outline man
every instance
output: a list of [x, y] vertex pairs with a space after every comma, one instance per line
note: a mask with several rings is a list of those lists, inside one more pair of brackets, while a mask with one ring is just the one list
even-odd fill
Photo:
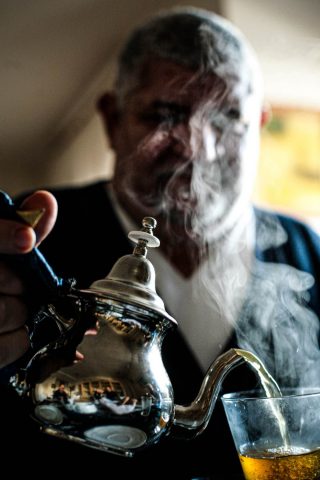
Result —
[[[176, 403], [188, 403], [196, 396], [204, 372], [215, 357], [235, 344], [258, 353], [282, 386], [300, 384], [306, 365], [309, 373], [307, 384], [314, 383], [318, 377], [319, 279], [313, 280], [319, 273], [320, 246], [317, 235], [293, 220], [252, 209], [250, 199], [259, 147], [259, 129], [263, 119], [261, 80], [254, 54], [240, 33], [220, 17], [205, 11], [188, 8], [173, 10], [156, 16], [134, 33], [123, 50], [115, 91], [100, 98], [99, 107], [117, 159], [114, 177], [111, 183], [53, 191], [60, 207], [56, 223], [56, 202], [48, 192], [40, 191], [24, 199], [23, 209], [45, 207], [46, 213], [35, 230], [6, 221], [0, 222], [2, 253], [22, 253], [41, 243], [52, 229], [40, 248], [59, 275], [76, 278], [81, 288], [106, 275], [116, 260], [131, 250], [125, 234], [130, 228], [139, 226], [144, 216], [154, 216], [158, 223], [156, 234], [161, 240], [161, 253], [156, 252], [150, 257], [156, 268], [159, 292], [180, 327], [177, 332], [167, 337], [163, 347], [163, 359], [173, 385]], [[142, 478], [164, 478], [170, 476], [169, 466], [173, 461], [180, 472], [179, 478], [232, 478], [241, 471], [221, 406], [217, 405], [209, 427], [202, 435], [190, 442], [168, 439], [130, 460], [82, 448], [80, 457], [96, 466], [104, 463], [125, 478], [134, 472]], [[11, 272], [9, 263], [1, 266], [2, 288], [6, 309], [0, 318], [3, 333], [0, 339], [2, 366], [16, 360], [28, 349], [28, 338], [23, 326], [27, 316], [26, 307], [17, 298], [24, 286]], [[33, 441], [43, 454], [53, 446], [59, 457], [67, 455], [74, 471], [78, 470], [79, 446], [40, 436], [33, 431]], [[245, 368], [227, 378], [225, 390], [251, 388], [257, 384]], [[35, 427], [24, 417], [19, 419], [27, 439]], [[14, 447], [17, 437], [8, 435], [9, 450]]]
[[53, 392], [53, 398], [58, 401], [64, 403], [68, 403], [69, 400], [67, 392], [65, 390], [65, 386], [66, 385], [62, 384]]

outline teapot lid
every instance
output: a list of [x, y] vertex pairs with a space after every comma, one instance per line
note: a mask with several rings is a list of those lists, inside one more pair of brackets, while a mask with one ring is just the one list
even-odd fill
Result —
[[93, 282], [86, 292], [95, 294], [100, 297], [113, 299], [131, 305], [146, 308], [176, 323], [175, 319], [166, 312], [163, 301], [156, 292], [155, 281], [155, 271], [151, 262], [146, 258], [147, 252], [147, 247], [155, 248], [160, 245], [159, 239], [153, 235], [153, 230], [157, 224], [156, 220], [151, 217], [145, 217], [142, 221], [143, 228], [139, 231], [133, 231], [129, 232], [128, 236], [136, 245], [132, 254], [126, 255], [119, 258], [112, 268], [108, 275], [103, 279]]

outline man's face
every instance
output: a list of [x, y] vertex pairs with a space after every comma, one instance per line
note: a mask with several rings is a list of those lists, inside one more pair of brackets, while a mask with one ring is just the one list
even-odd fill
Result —
[[223, 80], [212, 73], [200, 74], [169, 61], [160, 60], [145, 66], [139, 86], [127, 96], [111, 136], [113, 146], [117, 156], [114, 180], [114, 186], [121, 202], [128, 209], [129, 213], [140, 221], [142, 215], [150, 215], [178, 230], [185, 229], [199, 237], [209, 232], [220, 231], [243, 202], [249, 198], [254, 175], [259, 133], [259, 110], [245, 78], [241, 81], [233, 76]]

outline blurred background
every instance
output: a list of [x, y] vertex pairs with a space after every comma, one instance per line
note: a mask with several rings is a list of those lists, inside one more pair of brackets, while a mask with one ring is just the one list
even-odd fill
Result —
[[[169, 6], [187, 4], [181, 1], [151, 0], [0, 0], [0, 84], [1, 98], [0, 121], [0, 188], [12, 194], [38, 187], [80, 183], [112, 175], [112, 159], [95, 106], [98, 96], [112, 85], [115, 56], [131, 28], [155, 11]], [[320, 0], [218, 0], [203, 1], [193, 0], [193, 5], [210, 9], [228, 18], [243, 31], [257, 52], [263, 71], [265, 86], [265, 97], [272, 110], [272, 119], [262, 133], [262, 145], [260, 166], [254, 197], [255, 202], [263, 206], [288, 212], [309, 222], [320, 232]]]

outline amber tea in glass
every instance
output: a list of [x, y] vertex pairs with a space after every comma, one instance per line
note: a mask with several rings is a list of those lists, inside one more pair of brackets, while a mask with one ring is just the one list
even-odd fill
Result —
[[224, 407], [244, 474], [246, 480], [320, 480], [320, 391], [296, 389], [283, 391], [282, 396], [268, 397], [262, 392], [244, 392], [224, 395], [222, 399]]

